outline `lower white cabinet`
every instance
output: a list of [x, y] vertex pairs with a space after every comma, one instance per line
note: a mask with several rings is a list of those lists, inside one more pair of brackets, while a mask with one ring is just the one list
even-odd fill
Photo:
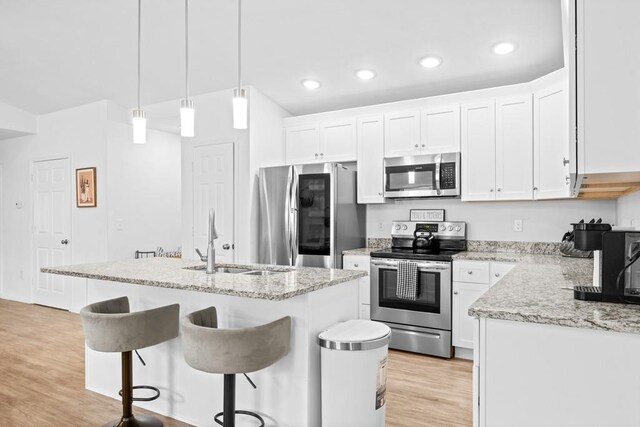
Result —
[[453, 346], [470, 349], [474, 349], [474, 318], [468, 315], [468, 311], [471, 305], [491, 287], [504, 277], [515, 265], [508, 263], [477, 261], [454, 261], [453, 268], [452, 339]]
[[[359, 279], [359, 299], [358, 303], [359, 311], [359, 318], [361, 319], [370, 320], [370, 275]], [[352, 270], [360, 270], [369, 273], [370, 269], [370, 257], [365, 255], [343, 255], [343, 269]]]

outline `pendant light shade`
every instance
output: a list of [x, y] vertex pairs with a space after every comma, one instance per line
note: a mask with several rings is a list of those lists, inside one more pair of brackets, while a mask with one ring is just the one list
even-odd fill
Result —
[[195, 133], [195, 111], [193, 107], [193, 101], [186, 99], [181, 101], [180, 115], [181, 131], [181, 137], [193, 137]]
[[195, 133], [195, 110], [193, 105], [193, 101], [189, 99], [189, 60], [188, 27], [188, 0], [185, 0], [185, 99], [181, 100], [180, 113], [181, 137], [194, 137]]
[[138, 96], [138, 104], [137, 109], [133, 110], [132, 124], [133, 130], [133, 144], [146, 144], [146, 114], [141, 108], [141, 77], [141, 32], [141, 0], [138, 0]]
[[234, 129], [247, 129], [248, 125], [248, 101], [245, 89], [234, 89], [234, 95], [232, 103], [233, 107], [233, 125]]
[[133, 111], [132, 126], [133, 124], [133, 144], [146, 144], [146, 116], [143, 110], [137, 109]]
[[248, 102], [246, 90], [241, 88], [241, 67], [242, 63], [241, 46], [241, 18], [242, 14], [241, 12], [242, 0], [238, 0], [238, 35], [237, 39], [238, 45], [238, 85], [236, 89], [234, 89], [234, 94], [232, 102], [233, 112], [233, 125], [234, 129], [248, 129]]

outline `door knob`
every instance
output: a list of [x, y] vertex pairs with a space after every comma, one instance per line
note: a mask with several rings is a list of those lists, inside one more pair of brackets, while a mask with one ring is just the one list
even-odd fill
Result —
[[565, 166], [569, 164], [570, 162], [570, 160], [569, 160], [564, 157], [563, 158], [563, 165]]
[[454, 291], [454, 293], [453, 291], [454, 295], [458, 295], [458, 291]]
[[225, 250], [229, 250], [231, 248], [230, 244], [225, 244], [221, 247]]
[[414, 147], [417, 148], [420, 146], [417, 144], [415, 144]]
[[496, 277], [500, 277], [500, 273], [495, 273], [495, 277], [498, 278]]
[[68, 239], [65, 239], [61, 241], [61, 244], [66, 245], [68, 245], [69, 241]]

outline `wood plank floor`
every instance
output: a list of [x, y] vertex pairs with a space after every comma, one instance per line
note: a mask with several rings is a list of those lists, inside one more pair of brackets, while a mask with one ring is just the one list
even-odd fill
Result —
[[[84, 389], [84, 340], [78, 315], [54, 309], [0, 299], [0, 426], [99, 426], [116, 417], [122, 410], [119, 402]], [[457, 359], [445, 360], [391, 350], [389, 358], [387, 416], [387, 427], [468, 426], [472, 425], [472, 362]], [[188, 425], [168, 418], [159, 416], [167, 427]], [[136, 413], [150, 413], [138, 408]]]

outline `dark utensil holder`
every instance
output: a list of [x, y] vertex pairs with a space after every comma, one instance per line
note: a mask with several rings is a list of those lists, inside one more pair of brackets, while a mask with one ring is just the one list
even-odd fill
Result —
[[602, 234], [607, 231], [611, 231], [612, 228], [610, 224], [578, 223], [580, 224], [571, 224], [574, 226], [575, 240], [575, 249], [586, 251], [602, 250]]

